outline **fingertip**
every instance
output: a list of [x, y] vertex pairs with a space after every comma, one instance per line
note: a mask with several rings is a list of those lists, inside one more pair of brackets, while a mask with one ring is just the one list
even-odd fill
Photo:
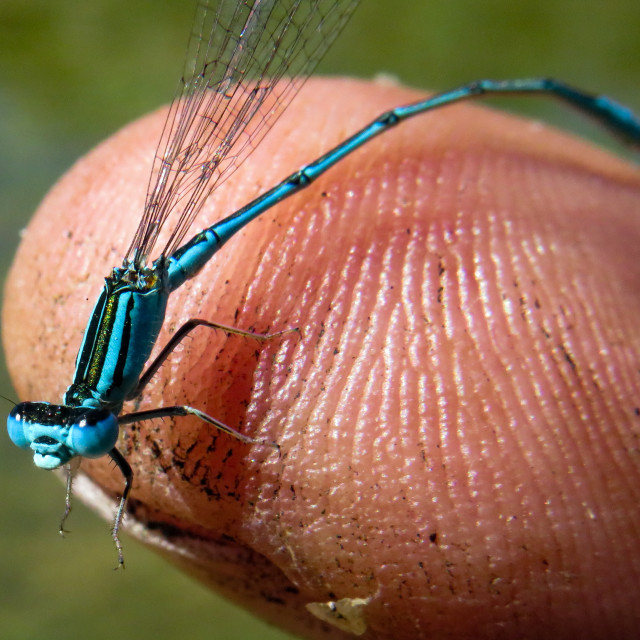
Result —
[[[417, 620], [461, 633], [508, 615], [513, 603], [525, 600], [552, 623], [558, 619], [540, 592], [568, 594], [559, 576], [571, 571], [588, 578], [583, 558], [603, 551], [573, 546], [575, 515], [570, 509], [550, 513], [544, 497], [561, 494], [577, 505], [581, 483], [591, 483], [586, 465], [570, 473], [566, 451], [582, 461], [582, 440], [600, 441], [603, 459], [619, 460], [622, 440], [595, 437], [591, 425], [630, 424], [619, 408], [633, 402], [636, 384], [629, 355], [638, 352], [636, 293], [640, 274], [629, 246], [637, 236], [638, 171], [586, 144], [531, 123], [468, 107], [455, 107], [403, 125], [342, 162], [305, 193], [278, 206], [247, 227], [195, 279], [174, 295], [161, 342], [186, 319], [199, 316], [261, 332], [300, 329], [299, 341], [281, 336], [263, 347], [247, 339], [200, 332], [163, 367], [145, 403], [189, 402], [262, 440], [278, 440], [282, 457], [229, 441], [196, 422], [140, 425], [125, 435], [127, 451], [136, 470], [135, 515], [166, 523], [175, 547], [225, 535], [266, 560], [272, 568], [247, 588], [248, 598], [260, 598], [261, 589], [283, 575], [300, 597], [325, 602], [331, 594], [373, 599], [368, 621], [398, 637], [410, 637]], [[164, 115], [159, 112], [127, 128], [76, 166], [49, 197], [28, 232], [8, 288], [6, 343], [21, 397], [57, 399], [69, 381], [84, 322], [103, 275], [119, 263], [142, 210], [148, 170]], [[344, 81], [312, 82], [246, 165], [216, 193], [197, 223], [218, 219], [342, 139], [379, 112], [418, 95], [404, 89]], [[621, 481], [607, 479], [620, 490], [609, 497], [602, 484], [591, 485], [601, 515], [635, 512]], [[119, 491], [119, 480], [95, 463], [86, 468], [112, 491]], [[468, 589], [478, 605], [462, 620], [458, 595]], [[408, 603], [406, 589], [426, 600], [417, 614]], [[47, 350], [44, 364], [31, 362], [34, 350]], [[247, 578], [255, 567], [248, 561], [236, 570]], [[585, 581], [595, 599], [604, 584]], [[550, 541], [544, 538], [547, 530], [567, 530]], [[617, 554], [613, 576], [626, 572]], [[581, 592], [568, 598], [578, 611]]]

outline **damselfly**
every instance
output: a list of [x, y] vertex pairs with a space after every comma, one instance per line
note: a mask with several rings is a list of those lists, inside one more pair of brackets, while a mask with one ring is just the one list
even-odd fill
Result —
[[[120, 266], [113, 269], [93, 310], [78, 354], [74, 378], [60, 405], [43, 402], [18, 403], [8, 418], [8, 431], [15, 445], [33, 451], [36, 465], [49, 470], [70, 464], [73, 459], [110, 456], [123, 474], [125, 484], [112, 529], [120, 565], [123, 561], [119, 533], [133, 479], [131, 467], [116, 446], [121, 426], [158, 417], [192, 415], [246, 442], [254, 441], [193, 406], [180, 405], [121, 414], [125, 401], [137, 398], [171, 352], [197, 326], [230, 329], [209, 321], [194, 320], [183, 326], [153, 360], [147, 364], [161, 328], [169, 294], [198, 273], [220, 247], [246, 225], [279, 202], [302, 189], [361, 145], [406, 119], [463, 100], [489, 94], [549, 94], [591, 115], [621, 139], [636, 145], [640, 142], [640, 122], [630, 111], [607, 98], [588, 94], [551, 79], [482, 80], [386, 113], [331, 150], [239, 210], [182, 243], [188, 231], [211, 192], [236, 170], [287, 106], [357, 6], [357, 0], [254, 0], [250, 2], [214, 0], [199, 2], [185, 70], [158, 147], [142, 219]], [[171, 217], [171, 237], [157, 255], [154, 251], [160, 231]], [[72, 473], [69, 465], [66, 518], [69, 506]]]

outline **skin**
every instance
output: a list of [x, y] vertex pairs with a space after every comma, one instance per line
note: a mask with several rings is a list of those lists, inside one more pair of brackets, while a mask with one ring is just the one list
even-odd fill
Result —
[[[412, 120], [347, 159], [305, 192], [276, 207], [239, 234], [195, 278], [173, 295], [159, 346], [187, 319], [198, 316], [257, 332], [301, 329], [266, 343], [200, 328], [165, 364], [144, 394], [140, 409], [188, 402], [263, 442], [248, 446], [193, 419], [159, 420], [124, 428], [119, 447], [134, 468], [135, 482], [127, 522], [130, 530], [202, 580], [275, 623], [307, 638], [353, 636], [312, 616], [304, 605], [347, 599], [347, 624], [364, 623], [364, 638], [633, 638], [640, 632], [639, 394], [640, 171], [591, 145], [540, 125], [472, 106], [459, 106]], [[3, 314], [4, 342], [10, 369], [21, 399], [58, 401], [69, 383], [84, 325], [105, 274], [121, 260], [142, 208], [150, 161], [166, 113], [162, 110], [127, 127], [76, 164], [47, 197], [26, 232], [7, 285]], [[386, 109], [421, 96], [402, 88], [343, 80], [311, 80], [257, 152], [211, 198], [197, 225], [225, 216]], [[100, 511], [110, 516], [123, 481], [106, 458], [84, 462], [76, 490]], [[125, 542], [126, 559], [135, 568], [135, 552]], [[278, 441], [281, 455], [264, 442]]]

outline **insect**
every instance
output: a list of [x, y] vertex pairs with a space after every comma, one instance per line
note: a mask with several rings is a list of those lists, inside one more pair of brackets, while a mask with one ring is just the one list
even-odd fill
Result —
[[[8, 418], [8, 432], [16, 446], [33, 452], [35, 465], [48, 470], [68, 465], [66, 518], [69, 512], [73, 459], [110, 456], [124, 477], [124, 488], [111, 529], [120, 565], [124, 564], [119, 532], [133, 480], [132, 468], [116, 446], [121, 426], [146, 419], [192, 415], [246, 442], [254, 441], [199, 409], [184, 404], [122, 414], [124, 402], [138, 398], [168, 356], [196, 326], [231, 329], [206, 320], [192, 320], [178, 330], [156, 358], [148, 362], [162, 326], [169, 295], [196, 274], [231, 237], [271, 207], [299, 191], [360, 146], [407, 119], [450, 104], [490, 94], [549, 94], [592, 116], [619, 137], [632, 144], [640, 143], [640, 122], [630, 110], [605, 97], [589, 94], [552, 79], [482, 80], [388, 112], [231, 215], [183, 241], [209, 195], [236, 170], [285, 109], [356, 8], [358, 0], [254, 0], [250, 2], [211, 0], [199, 3], [183, 79], [173, 101], [158, 148], [142, 218], [123, 260], [109, 275], [92, 312], [78, 354], [73, 380], [60, 404], [23, 402], [15, 406]], [[170, 238], [160, 252], [155, 251], [161, 228], [171, 224]]]

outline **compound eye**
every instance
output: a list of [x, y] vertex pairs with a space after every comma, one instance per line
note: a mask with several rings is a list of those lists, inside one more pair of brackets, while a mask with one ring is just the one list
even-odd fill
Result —
[[79, 456], [90, 458], [98, 458], [108, 453], [115, 446], [119, 432], [118, 421], [114, 414], [105, 409], [87, 410], [80, 420], [71, 426], [67, 442], [69, 447]]
[[7, 428], [10, 439], [15, 445], [22, 449], [29, 449], [31, 444], [30, 440], [25, 433], [25, 428], [26, 424], [23, 420], [23, 415], [18, 404], [10, 413], [7, 419]]

